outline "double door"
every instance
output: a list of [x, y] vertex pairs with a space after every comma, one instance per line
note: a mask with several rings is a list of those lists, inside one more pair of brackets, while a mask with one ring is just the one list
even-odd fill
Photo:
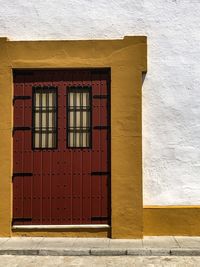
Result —
[[110, 224], [110, 85], [110, 74], [108, 69], [72, 69], [70, 70], [14, 70], [14, 97], [13, 101], [14, 109], [13, 147], [13, 225], [49, 225], [92, 224]]

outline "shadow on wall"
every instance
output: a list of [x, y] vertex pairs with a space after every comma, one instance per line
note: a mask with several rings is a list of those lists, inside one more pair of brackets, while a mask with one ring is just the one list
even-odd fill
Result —
[[142, 85], [143, 85], [147, 72], [142, 72]]

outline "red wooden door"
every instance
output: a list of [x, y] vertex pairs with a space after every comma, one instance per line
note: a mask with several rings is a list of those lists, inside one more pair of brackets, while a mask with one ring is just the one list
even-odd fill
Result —
[[110, 190], [110, 100], [110, 94], [109, 90], [110, 76], [109, 70], [103, 69], [77, 69], [75, 70], [14, 70], [14, 97], [13, 101], [14, 109], [13, 150], [13, 225], [53, 225], [88, 224], [110, 224]]

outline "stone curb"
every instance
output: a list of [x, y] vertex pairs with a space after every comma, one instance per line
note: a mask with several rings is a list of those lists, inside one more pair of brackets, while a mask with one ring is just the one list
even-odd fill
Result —
[[127, 255], [127, 250], [125, 249], [116, 249], [108, 248], [106, 249], [91, 249], [91, 255], [94, 256], [118, 256]]
[[176, 256], [200, 256], [200, 249], [194, 248], [195, 249], [181, 248], [179, 249], [171, 249], [171, 255]]
[[127, 251], [127, 255], [134, 256], [151, 256], [152, 254], [151, 255], [151, 251], [150, 249], [142, 248], [137, 248], [135, 249], [128, 249]]
[[31, 249], [30, 250], [24, 249], [19, 250], [21, 249], [1, 249], [0, 251], [0, 255], [39, 255], [39, 250]]
[[90, 254], [90, 249], [86, 249], [82, 248], [84, 249], [41, 249], [40, 248], [39, 253], [38, 255], [41, 256], [89, 256]]
[[124, 248], [125, 249], [117, 248], [76, 248], [78, 249], [73, 248], [71, 249], [0, 249], [0, 255], [28, 255], [35, 256], [33, 255], [42, 256], [127, 256], [125, 255], [132, 256], [200, 256], [200, 249], [194, 248], [175, 248], [171, 249], [165, 248], [134, 248], [130, 249]]

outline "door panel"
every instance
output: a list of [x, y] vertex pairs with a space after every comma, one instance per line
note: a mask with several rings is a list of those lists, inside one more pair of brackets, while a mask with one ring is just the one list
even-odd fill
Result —
[[[74, 70], [42, 70], [14, 71], [14, 117], [13, 140], [13, 225], [40, 225], [85, 224], [110, 224], [110, 96], [110, 75], [109, 70], [101, 69], [92, 70], [78, 69]], [[53, 123], [52, 116], [52, 101], [51, 90], [57, 90], [57, 99], [55, 111], [56, 115]], [[47, 141], [52, 139], [52, 128], [56, 137], [56, 145], [52, 145], [53, 141]], [[76, 99], [73, 106], [69, 100], [71, 92]], [[86, 96], [89, 91], [90, 97], [90, 105], [86, 105]], [[70, 141], [70, 134], [74, 135], [77, 142]], [[86, 135], [90, 136], [89, 142], [84, 141]]]

